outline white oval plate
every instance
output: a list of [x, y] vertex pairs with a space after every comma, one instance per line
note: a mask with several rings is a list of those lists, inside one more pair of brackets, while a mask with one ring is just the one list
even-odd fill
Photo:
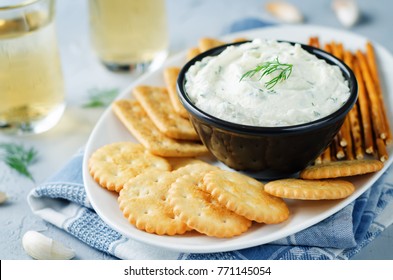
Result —
[[[360, 176], [351, 179], [357, 190], [349, 197], [343, 200], [329, 201], [305, 201], [287, 200], [291, 213], [290, 217], [286, 222], [275, 225], [253, 225], [249, 231], [237, 237], [225, 239], [214, 238], [192, 233], [176, 236], [161, 236], [147, 233], [137, 229], [126, 220], [119, 209], [117, 201], [117, 195], [106, 190], [98, 185], [91, 177], [88, 171], [87, 162], [91, 154], [100, 147], [106, 144], [121, 141], [136, 141], [120, 122], [112, 112], [109, 107], [96, 125], [90, 136], [86, 146], [83, 167], [83, 175], [86, 191], [92, 205], [99, 216], [111, 227], [127, 237], [146, 243], [175, 251], [201, 253], [226, 251], [246, 248], [271, 242], [295, 233], [315, 224], [335, 213], [357, 198], [375, 182], [392, 162], [393, 156], [385, 164], [384, 169], [375, 174]], [[259, 29], [233, 34], [225, 38], [227, 40], [238, 37], [255, 38], [266, 38], [295, 41], [306, 44], [310, 36], [319, 36], [322, 42], [327, 42], [333, 40], [344, 43], [345, 47], [353, 51], [364, 48], [367, 38], [345, 31], [316, 26], [300, 25], [298, 26], [282, 26]], [[122, 92], [118, 98], [129, 98], [131, 90], [137, 85], [142, 84], [164, 86], [162, 70], [168, 66], [182, 66], [186, 61], [186, 50], [172, 57], [160, 68], [153, 72], [145, 74]], [[393, 73], [393, 57], [389, 52], [378, 44], [374, 44], [380, 65], [380, 69], [384, 88], [386, 104], [393, 104], [393, 96], [386, 93], [393, 92], [393, 80], [387, 78], [389, 73]], [[392, 120], [392, 115], [390, 110], [388, 119]], [[389, 153], [393, 154], [392, 147], [389, 147]]]

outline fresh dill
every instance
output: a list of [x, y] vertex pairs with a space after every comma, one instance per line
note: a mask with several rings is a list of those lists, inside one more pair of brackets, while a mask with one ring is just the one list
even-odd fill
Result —
[[101, 89], [93, 88], [88, 91], [89, 97], [89, 101], [83, 105], [83, 107], [88, 108], [106, 107], [107, 106], [116, 98], [119, 93], [119, 89], [115, 88], [109, 89]]
[[270, 90], [271, 89], [279, 82], [283, 81], [287, 79], [288, 79], [292, 72], [293, 65], [291, 64], [281, 63], [278, 58], [278, 57], [273, 61], [265, 62], [262, 64], [260, 64], [253, 69], [250, 70], [243, 74], [239, 81], [241, 81], [245, 78], [250, 78], [257, 74], [258, 73], [262, 72], [261, 76], [259, 77], [259, 81], [263, 77], [267, 75], [271, 74], [277, 71], [280, 71], [278, 75], [269, 81], [265, 83], [265, 87]]
[[38, 153], [34, 148], [26, 149], [23, 145], [11, 143], [0, 143], [0, 159], [11, 168], [15, 170], [20, 174], [28, 178], [33, 181], [34, 181], [31, 173], [29, 172], [28, 167], [37, 161], [37, 157]]

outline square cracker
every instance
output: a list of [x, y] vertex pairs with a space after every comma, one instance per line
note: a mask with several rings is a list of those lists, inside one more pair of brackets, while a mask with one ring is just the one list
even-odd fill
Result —
[[169, 67], [163, 70], [164, 78], [164, 79], [169, 95], [174, 111], [182, 117], [188, 119], [189, 116], [187, 111], [181, 103], [177, 93], [177, 80], [180, 72], [180, 68], [178, 67]]
[[116, 115], [125, 126], [144, 147], [154, 154], [165, 157], [190, 157], [202, 155], [208, 152], [207, 148], [202, 144], [197, 142], [176, 140], [168, 137], [158, 130], [137, 100], [118, 100], [113, 103], [112, 108]]
[[169, 99], [167, 89], [161, 87], [145, 86], [138, 86], [133, 89], [133, 94], [139, 102], [158, 129], [167, 136], [171, 138], [183, 140], [200, 140], [200, 139], [190, 121], [179, 116], [174, 110]]
[[[187, 53], [187, 60], [190, 60], [198, 55], [203, 52], [216, 47], [229, 43], [230, 42], [225, 42], [214, 38], [204, 37], [206, 38], [201, 38], [198, 43], [198, 47], [194, 47], [189, 49]], [[243, 37], [239, 37], [232, 40], [233, 43], [242, 42], [248, 41], [248, 39]]]
[[201, 53], [200, 49], [197, 47], [193, 47], [191, 48], [187, 51], [187, 55], [186, 56], [187, 60], [191, 60], [192, 59]]
[[213, 38], [205, 37], [203, 38], [201, 38], [198, 43], [199, 50], [202, 52], [204, 52], [215, 47], [217, 47], [226, 44], [226, 42]]

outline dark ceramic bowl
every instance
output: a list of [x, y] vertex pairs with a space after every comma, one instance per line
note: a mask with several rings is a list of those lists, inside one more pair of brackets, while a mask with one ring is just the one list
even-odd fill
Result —
[[331, 142], [343, 123], [346, 116], [357, 100], [357, 81], [352, 71], [341, 61], [328, 53], [316, 48], [301, 44], [303, 49], [332, 65], [337, 65], [348, 82], [350, 90], [350, 96], [346, 103], [337, 111], [325, 117], [312, 122], [292, 126], [276, 127], [260, 127], [237, 124], [220, 119], [206, 113], [194, 105], [190, 99], [185, 89], [185, 74], [193, 64], [207, 56], [216, 56], [230, 45], [242, 44], [242, 42], [222, 46], [212, 49], [197, 56], [191, 60], [182, 68], [177, 81], [178, 94], [182, 103], [190, 115], [190, 119], [202, 141], [213, 155], [227, 166], [239, 171], [244, 171], [254, 177], [262, 179], [286, 177], [297, 173], [313, 162], [325, 149]]

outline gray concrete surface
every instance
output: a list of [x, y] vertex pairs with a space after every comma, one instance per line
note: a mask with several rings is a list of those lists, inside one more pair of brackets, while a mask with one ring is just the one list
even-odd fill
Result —
[[[89, 68], [95, 65], [94, 58], [85, 53], [89, 51], [86, 1], [76, 1], [58, 0], [57, 7], [58, 35], [66, 81], [68, 106], [65, 114], [58, 126], [46, 133], [37, 136], [17, 137], [0, 136], [0, 141], [14, 141], [36, 147], [40, 154], [40, 159], [31, 169], [36, 182], [40, 182], [57, 170], [85, 143], [102, 110], [85, 110], [80, 107], [87, 99], [87, 90], [93, 86], [112, 87], [125, 87], [132, 81], [131, 77], [123, 75], [114, 75], [109, 79], [95, 79], [95, 84], [85, 77], [100, 76], [102, 69], [90, 73], [80, 64], [90, 60]], [[217, 37], [225, 34], [233, 22], [247, 18], [269, 19], [263, 8], [266, 1], [254, 0], [239, 1], [235, 0], [167, 0], [171, 41], [171, 53], [175, 53], [196, 44], [199, 38], [205, 36]], [[17, 175], [0, 162], [0, 191], [5, 191], [9, 197], [8, 202], [0, 206], [0, 258], [13, 260], [30, 259], [23, 250], [21, 244], [21, 237], [26, 230], [38, 230], [55, 239], [60, 240], [77, 251], [77, 259], [112, 259], [112, 257], [93, 249], [71, 236], [38, 218], [32, 214], [26, 202], [27, 193], [34, 187], [34, 183]], [[393, 37], [391, 31], [393, 24], [393, 1], [387, 0], [372, 1], [360, 0], [359, 4], [363, 14], [361, 22], [350, 30], [381, 44], [393, 53]], [[342, 29], [342, 27], [332, 12], [329, 0], [295, 0], [289, 1], [297, 5], [305, 15], [306, 23]], [[352, 259], [393, 259], [393, 226], [389, 226], [381, 235]]]

